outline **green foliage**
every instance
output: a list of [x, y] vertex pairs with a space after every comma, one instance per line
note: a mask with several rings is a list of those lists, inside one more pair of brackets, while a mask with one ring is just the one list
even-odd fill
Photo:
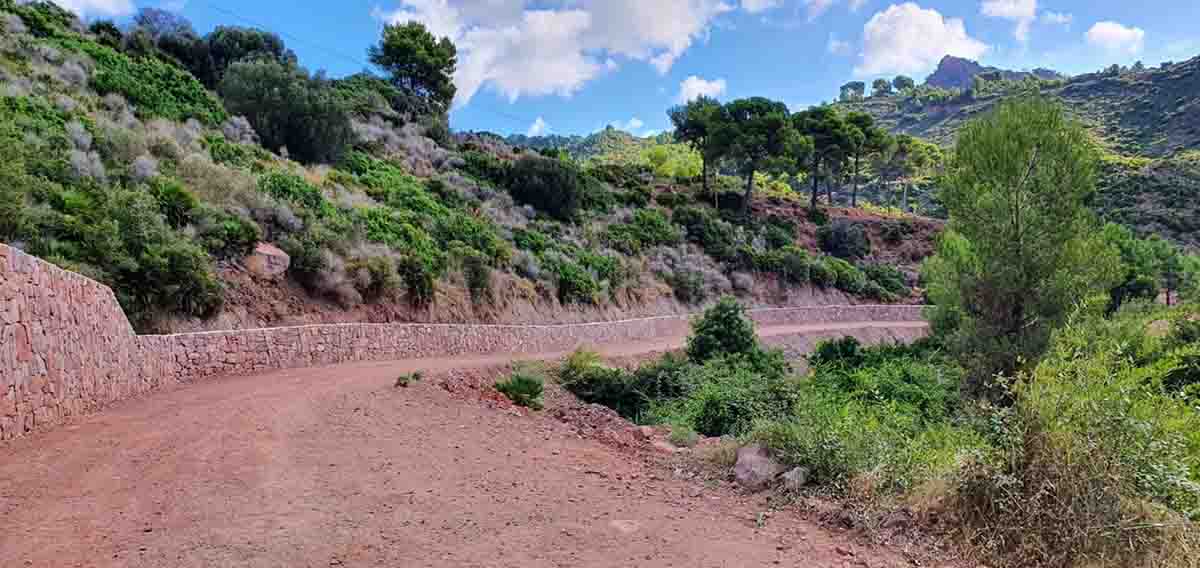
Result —
[[904, 297], [909, 295], [910, 291], [903, 273], [898, 269], [893, 266], [881, 264], [859, 265], [869, 282], [873, 282], [889, 295], [893, 297]]
[[818, 243], [823, 251], [836, 257], [848, 260], [858, 260], [870, 255], [871, 251], [871, 243], [862, 224], [852, 222], [844, 220], [839, 220], [831, 224], [821, 227], [818, 231]]
[[488, 153], [475, 150], [467, 150], [461, 153], [464, 163], [463, 170], [478, 179], [496, 184], [504, 184], [508, 178], [509, 165]]
[[409, 374], [402, 374], [397, 377], [393, 387], [397, 388], [407, 388], [412, 383], [419, 382], [423, 379], [423, 375], [420, 371]]
[[787, 161], [797, 162], [798, 157], [807, 155], [811, 152], [812, 140], [799, 134], [791, 122], [786, 105], [760, 97], [730, 101], [723, 106], [719, 121], [714, 131], [714, 143], [720, 155], [730, 161], [738, 172], [744, 177], [746, 189], [742, 204], [742, 212], [749, 211], [753, 188], [753, 181], [755, 172], [787, 169]]
[[508, 397], [514, 404], [536, 410], [542, 410], [543, 404], [544, 378], [526, 370], [519, 370], [514, 372], [506, 379], [495, 383], [496, 390]]
[[121, 95], [136, 107], [139, 114], [146, 117], [160, 117], [178, 121], [194, 118], [208, 125], [218, 125], [226, 119], [227, 115], [220, 102], [209, 93], [199, 81], [189, 73], [159, 59], [152, 57], [132, 58], [109, 47], [83, 39], [68, 38], [59, 40], [63, 46], [86, 54], [97, 64], [91, 75], [91, 86], [101, 94], [116, 93]]
[[223, 135], [213, 134], [204, 136], [203, 141], [214, 163], [250, 170], [257, 169], [258, 162], [270, 160], [271, 156], [262, 146], [235, 143], [228, 140]]
[[246, 117], [260, 137], [264, 147], [276, 150], [287, 149], [288, 155], [304, 163], [336, 163], [347, 150], [353, 136], [348, 112], [341, 98], [326, 80], [310, 77], [303, 69], [269, 60], [252, 60], [235, 63], [225, 72], [218, 89], [231, 113]]
[[641, 209], [637, 211], [629, 222], [610, 225], [606, 230], [605, 235], [606, 242], [615, 249], [628, 254], [638, 254], [649, 248], [660, 246], [668, 246], [677, 244], [683, 240], [678, 227], [672, 224], [660, 211], [652, 209]]
[[262, 230], [254, 221], [241, 216], [204, 206], [201, 207], [198, 213], [199, 220], [197, 224], [200, 228], [197, 236], [206, 249], [213, 255], [220, 258], [234, 258], [246, 256], [252, 252], [255, 246], [262, 238]]
[[746, 315], [745, 308], [732, 298], [725, 296], [692, 324], [692, 333], [688, 340], [687, 351], [689, 359], [696, 363], [703, 363], [716, 358], [753, 354], [757, 349], [757, 338], [753, 324]]
[[400, 290], [402, 283], [395, 260], [387, 256], [366, 256], [351, 259], [346, 266], [348, 273], [355, 275], [354, 286], [367, 302], [389, 297]]
[[768, 370], [745, 358], [735, 357], [731, 359], [712, 359], [694, 370], [689, 381], [695, 386], [687, 396], [661, 404], [654, 409], [655, 415], [664, 421], [685, 425], [706, 436], [740, 435], [749, 432], [756, 420], [775, 420], [786, 416], [797, 401], [798, 382], [786, 374], [786, 365]]
[[690, 373], [693, 367], [685, 360], [669, 354], [656, 362], [641, 367], [633, 373], [605, 366], [597, 354], [586, 351], [576, 351], [558, 368], [557, 377], [561, 385], [584, 402], [599, 404], [611, 408], [630, 420], [641, 421], [655, 401], [678, 398], [690, 392], [692, 388]]
[[6, 5], [0, 4], [4, 11], [18, 14], [32, 34], [38, 37], [54, 37], [72, 29], [72, 25], [76, 18], [71, 12], [50, 1], [39, 0], [31, 2], [13, 3]]
[[601, 289], [600, 282], [583, 266], [567, 260], [559, 260], [548, 263], [547, 268], [555, 274], [559, 301], [565, 303], [593, 304], [598, 302]]
[[1171, 553], [1174, 529], [1185, 515], [1194, 515], [1200, 502], [1200, 435], [1200, 414], [1180, 400], [1165, 394], [1157, 385], [1170, 366], [1171, 353], [1162, 351], [1146, 333], [1146, 325], [1163, 314], [1150, 311], [1124, 312], [1111, 321], [1085, 312], [1077, 313], [1055, 336], [1048, 354], [1030, 374], [1022, 375], [1013, 388], [1014, 407], [1004, 415], [997, 454], [965, 471], [957, 503], [980, 548], [998, 558], [1021, 559], [1022, 565], [1061, 566], [1088, 564], [1122, 566], [1139, 564], [1148, 554]]
[[529, 205], [559, 220], [568, 221], [573, 220], [582, 207], [587, 189], [585, 179], [576, 166], [562, 161], [532, 156], [525, 156], [514, 163], [509, 170], [505, 184], [516, 201]]
[[448, 110], [457, 90], [452, 79], [457, 63], [457, 48], [448, 38], [438, 39], [419, 22], [411, 21], [403, 24], [389, 24], [385, 26], [380, 42], [369, 49], [369, 61], [388, 73], [391, 84], [408, 94], [428, 100], [436, 110], [443, 112]]
[[1036, 98], [1003, 103], [991, 114], [969, 125], [961, 134], [942, 197], [951, 216], [950, 226], [940, 239], [937, 255], [925, 263], [924, 275], [929, 297], [937, 307], [931, 315], [935, 328], [951, 337], [951, 345], [968, 360], [975, 392], [986, 392], [995, 373], [1013, 373], [1025, 361], [1035, 361], [1045, 348], [1052, 330], [1062, 322], [1077, 299], [1110, 289], [1116, 273], [1116, 253], [1100, 239], [1094, 218], [1084, 204], [1093, 192], [1095, 155], [1086, 133], [1055, 104]]
[[200, 204], [198, 199], [178, 181], [160, 177], [152, 182], [149, 187], [150, 192], [158, 201], [160, 209], [166, 220], [173, 228], [178, 229], [192, 222], [194, 215]]
[[687, 240], [701, 246], [707, 254], [718, 260], [725, 261], [734, 259], [736, 255], [736, 247], [733, 238], [734, 229], [731, 224], [719, 218], [717, 214], [710, 209], [697, 206], [691, 206], [675, 209], [672, 216], [672, 221], [685, 229]]
[[671, 286], [676, 299], [685, 304], [693, 305], [700, 304], [708, 298], [704, 285], [704, 278], [702, 272], [685, 267], [678, 267], [666, 277], [667, 283]]

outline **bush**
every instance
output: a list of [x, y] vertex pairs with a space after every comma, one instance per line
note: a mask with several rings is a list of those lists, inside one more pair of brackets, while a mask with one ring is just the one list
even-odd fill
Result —
[[629, 223], [611, 225], [606, 229], [605, 236], [606, 242], [615, 249], [630, 255], [638, 254], [650, 247], [677, 245], [682, 239], [678, 227], [673, 225], [661, 212], [651, 209], [641, 209], [636, 212]]
[[828, 262], [818, 259], [809, 265], [810, 273], [810, 278], [813, 284], [822, 288], [836, 287], [838, 280], [838, 273]]
[[515, 371], [505, 380], [495, 383], [496, 390], [508, 397], [514, 404], [540, 411], [543, 407], [543, 401], [544, 379], [528, 371]]
[[117, 93], [136, 106], [138, 113], [145, 117], [159, 117], [181, 122], [194, 118], [212, 127], [221, 124], [228, 116], [219, 101], [210, 94], [198, 80], [186, 71], [154, 57], [142, 57], [134, 59], [109, 47], [86, 40], [72, 38], [60, 40], [64, 46], [87, 54], [96, 64], [91, 79], [91, 86], [101, 95]]
[[758, 350], [757, 338], [753, 324], [746, 315], [745, 309], [733, 298], [725, 297], [716, 305], [710, 308], [692, 324], [692, 333], [687, 342], [687, 353], [690, 360], [696, 363], [702, 363], [717, 358], [740, 355], [748, 355]]
[[850, 263], [838, 258], [826, 258], [824, 264], [836, 274], [835, 285], [838, 289], [851, 294], [857, 295], [862, 294], [866, 291], [867, 285], [867, 279], [865, 274], [860, 270]]
[[473, 249], [469, 249], [462, 254], [461, 259], [467, 286], [473, 302], [479, 304], [490, 300], [492, 296], [492, 279], [491, 268], [488, 264], [488, 258], [482, 253]]
[[742, 357], [712, 359], [702, 366], [693, 369], [688, 380], [692, 387], [685, 397], [661, 402], [654, 407], [653, 414], [660, 421], [689, 427], [704, 435], [712, 437], [747, 433], [756, 420], [775, 420], [786, 416], [796, 401], [798, 383], [780, 369], [773, 371], [763, 369], [752, 360]]
[[869, 264], [860, 266], [869, 284], [877, 285], [874, 296], [881, 299], [888, 299], [908, 296], [910, 292], [903, 274], [897, 268], [887, 265], [873, 265]]
[[365, 301], [374, 301], [391, 296], [402, 288], [402, 281], [397, 270], [396, 262], [388, 256], [365, 256], [352, 259], [346, 265], [347, 272], [353, 276], [355, 288]]
[[631, 373], [604, 366], [598, 354], [583, 350], [577, 351], [567, 358], [557, 371], [557, 378], [563, 387], [584, 402], [599, 404], [612, 409], [625, 418], [639, 422], [643, 420], [652, 404], [658, 401], [675, 399], [690, 393], [693, 387], [691, 374], [694, 368], [684, 359], [671, 354], [664, 355], [660, 360], [643, 366]]
[[409, 374], [402, 374], [397, 377], [393, 387], [397, 388], [407, 388], [412, 383], [419, 382], [423, 379], [423, 375], [420, 371]]
[[818, 240], [820, 248], [825, 252], [840, 259], [857, 260], [868, 256], [871, 252], [871, 245], [863, 225], [843, 220], [839, 220], [831, 224], [821, 227], [818, 232]]
[[227, 70], [218, 88], [230, 112], [245, 117], [259, 135], [263, 146], [277, 152], [285, 147], [289, 156], [304, 163], [336, 163], [347, 150], [354, 137], [349, 115], [342, 100], [326, 81], [309, 77], [305, 70], [267, 59], [236, 62]]
[[158, 201], [160, 209], [169, 224], [176, 229], [180, 228], [192, 222], [195, 213], [200, 205], [198, 199], [179, 182], [163, 178], [159, 178], [150, 184], [150, 192]]
[[558, 300], [565, 304], [572, 303], [593, 304], [597, 302], [601, 288], [600, 283], [582, 266], [566, 260], [559, 260], [548, 264], [547, 268], [555, 273], [558, 292]]
[[880, 229], [881, 238], [888, 244], [896, 245], [900, 243], [914, 232], [914, 227], [910, 222], [899, 220], [890, 220], [882, 223]]
[[672, 216], [673, 222], [684, 227], [688, 240], [701, 246], [707, 254], [720, 261], [727, 261], [735, 259], [737, 255], [736, 245], [733, 236], [735, 231], [732, 225], [722, 220], [709, 209], [696, 206], [675, 209]]
[[198, 237], [208, 251], [216, 257], [225, 258], [243, 257], [253, 252], [255, 246], [262, 237], [261, 228], [253, 221], [238, 215], [206, 207], [201, 207], [198, 222], [199, 227]]
[[666, 281], [671, 287], [677, 300], [685, 304], [693, 305], [702, 303], [707, 297], [705, 289], [704, 274], [700, 271], [680, 266], [667, 276]]
[[515, 162], [509, 170], [505, 184], [514, 199], [520, 203], [529, 205], [565, 222], [574, 219], [582, 207], [587, 189], [585, 179], [576, 167], [566, 162], [534, 156], [525, 156]]
[[967, 469], [958, 490], [957, 510], [972, 531], [974, 543], [991, 555], [1024, 566], [1126, 566], [1138, 564], [1148, 555], [1178, 552], [1195, 558], [1196, 544], [1193, 538], [1190, 551], [1174, 550], [1181, 531], [1195, 531], [1182, 520], [1200, 507], [1200, 471], [1195, 458], [1200, 448], [1200, 414], [1181, 400], [1163, 394], [1155, 385], [1164, 371], [1160, 354], [1136, 344], [1155, 345], [1146, 338], [1146, 326], [1162, 315], [1155, 312], [1123, 312], [1113, 321], [1084, 313], [1077, 314], [1052, 338], [1050, 351], [1031, 374], [1020, 376], [1012, 391], [1014, 406], [995, 421], [1001, 425], [998, 454]]

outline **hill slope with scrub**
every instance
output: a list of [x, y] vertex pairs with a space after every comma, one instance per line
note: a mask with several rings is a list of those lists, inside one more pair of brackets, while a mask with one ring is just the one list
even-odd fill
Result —
[[[717, 178], [718, 192], [704, 192], [696, 179], [700, 162], [687, 147], [666, 140], [638, 140], [611, 129], [578, 144], [581, 158], [513, 145], [493, 135], [449, 132], [445, 112], [454, 86], [445, 82], [455, 47], [415, 25], [389, 26], [368, 54], [381, 72], [331, 79], [304, 69], [279, 37], [261, 30], [222, 26], [202, 37], [176, 15], [145, 8], [125, 30], [103, 20], [87, 26], [51, 3], [0, 1], [0, 209], [0, 240], [111, 285], [139, 330], [185, 330], [351, 320], [540, 321], [685, 311], [729, 292], [759, 304], [798, 302], [889, 302], [910, 299], [916, 263], [930, 248], [937, 224], [916, 218], [831, 211], [812, 220], [798, 208], [776, 207], [795, 200], [795, 194], [763, 192], [753, 208], [742, 210], [736, 180]], [[866, 248], [839, 259], [819, 247], [818, 225], [848, 225]], [[274, 245], [288, 256], [287, 274], [279, 281], [247, 271], [247, 260], [264, 242]]]

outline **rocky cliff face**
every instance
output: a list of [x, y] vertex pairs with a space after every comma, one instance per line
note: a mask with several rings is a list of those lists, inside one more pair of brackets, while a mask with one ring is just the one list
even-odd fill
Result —
[[944, 88], [966, 89], [972, 85], [974, 77], [980, 75], [988, 75], [992, 78], [1011, 81], [1020, 80], [1030, 76], [1042, 79], [1057, 79], [1066, 77], [1055, 71], [1047, 69], [1036, 69], [1030, 72], [1005, 70], [994, 67], [984, 66], [972, 60], [951, 56], [946, 56], [942, 60], [935, 72], [926, 79], [926, 85]]

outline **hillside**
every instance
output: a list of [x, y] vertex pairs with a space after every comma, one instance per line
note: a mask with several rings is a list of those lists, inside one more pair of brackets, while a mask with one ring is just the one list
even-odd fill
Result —
[[723, 294], [736, 294], [749, 304], [900, 301], [912, 298], [916, 266], [939, 225], [918, 218], [833, 212], [814, 220], [851, 228], [849, 238], [871, 240], [843, 260], [817, 247], [817, 224], [795, 209], [771, 216], [760, 202], [744, 217], [736, 181], [719, 179], [718, 187], [731, 189], [716, 202], [694, 181], [698, 168], [680, 147], [610, 129], [572, 141], [573, 161], [545, 158], [489, 135], [450, 134], [435, 102], [416, 100], [377, 75], [361, 74], [331, 81], [302, 69], [280, 38], [262, 30], [222, 27], [204, 37], [143, 26], [122, 30], [101, 21], [86, 28], [73, 15], [47, 3], [0, 4], [0, 240], [110, 285], [139, 331], [161, 331], [247, 327], [328, 321], [565, 321], [691, 311]]
[[[1106, 152], [1096, 207], [1103, 217], [1130, 226], [1143, 236], [1157, 234], [1192, 248], [1200, 247], [1200, 237], [1195, 233], [1196, 203], [1200, 202], [1200, 177], [1192, 152], [1200, 147], [1200, 59], [1196, 58], [1151, 69], [1113, 67], [1104, 71], [1058, 80], [984, 81], [986, 90], [948, 90], [922, 86], [904, 94], [837, 103], [842, 110], [867, 112], [892, 132], [913, 135], [951, 149], [958, 130], [968, 121], [993, 109], [999, 102], [1032, 90], [1062, 101], [1068, 110], [1088, 126]], [[941, 84], [949, 72], [944, 64], [930, 82]], [[927, 201], [931, 187], [917, 188], [917, 200]]]

